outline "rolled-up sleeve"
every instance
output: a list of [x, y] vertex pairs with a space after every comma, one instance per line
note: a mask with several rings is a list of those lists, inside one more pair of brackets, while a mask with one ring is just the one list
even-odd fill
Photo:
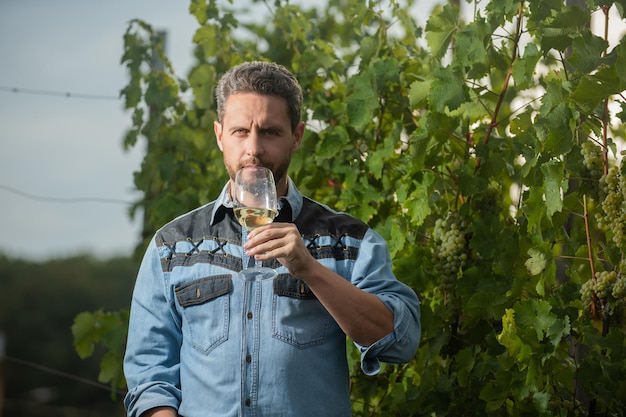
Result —
[[180, 383], [180, 349], [181, 343], [180, 320], [176, 315], [171, 296], [167, 292], [167, 287], [161, 265], [158, 249], [153, 240], [149, 246], [140, 267], [136, 282], [131, 305], [129, 333], [124, 361], [124, 371], [129, 390], [124, 401], [129, 417], [135, 417], [152, 408], [166, 406], [178, 409], [181, 400]]
[[419, 300], [414, 290], [400, 281], [393, 275], [391, 259], [387, 245], [383, 238], [370, 228], [363, 239], [352, 275], [352, 282], [358, 287], [365, 291], [376, 295], [394, 315], [394, 327], [392, 332], [369, 346], [361, 346], [355, 343], [361, 353], [361, 368], [366, 375], [376, 375], [380, 369], [380, 361], [392, 363], [402, 363], [410, 361], [414, 356], [418, 348], [421, 336], [420, 309]]

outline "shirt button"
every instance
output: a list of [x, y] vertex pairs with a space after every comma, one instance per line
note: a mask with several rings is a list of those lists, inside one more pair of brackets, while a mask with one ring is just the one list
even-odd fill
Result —
[[248, 312], [247, 314], [247, 318], [250, 319], [254, 318], [253, 317], [253, 316], [252, 312]]
[[245, 359], [247, 363], [251, 363], [252, 359], [251, 355], [246, 355], [246, 358]]
[[251, 400], [250, 399], [246, 399], [245, 402], [245, 406], [249, 407], [251, 403]]

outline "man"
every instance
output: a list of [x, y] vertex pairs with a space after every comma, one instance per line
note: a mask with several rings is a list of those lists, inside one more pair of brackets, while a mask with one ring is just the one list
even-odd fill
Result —
[[[159, 416], [214, 417], [244, 416], [341, 417], [351, 415], [345, 335], [351, 338], [361, 351], [361, 367], [366, 374], [378, 373], [379, 361], [406, 362], [414, 356], [420, 339], [419, 304], [414, 291], [394, 278], [385, 240], [360, 221], [302, 196], [287, 174], [292, 153], [299, 148], [305, 128], [301, 119], [302, 91], [295, 77], [283, 67], [272, 63], [252, 62], [236, 66], [224, 75], [217, 88], [218, 120], [213, 127], [230, 179], [217, 200], [175, 219], [157, 232], [144, 257], [133, 294], [128, 341], [124, 367], [129, 389], [125, 402], [129, 416]], [[260, 165], [272, 169], [280, 202], [279, 214], [274, 222], [246, 234], [233, 215], [230, 185], [240, 167]], [[237, 273], [254, 258], [277, 270], [278, 278], [266, 280], [245, 280]]]

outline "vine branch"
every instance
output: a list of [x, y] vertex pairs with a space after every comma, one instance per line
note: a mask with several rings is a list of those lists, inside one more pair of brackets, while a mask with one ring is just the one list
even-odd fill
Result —
[[[511, 56], [510, 63], [503, 83], [503, 87], [500, 93], [490, 122], [488, 126], [483, 140], [483, 144], [487, 144], [494, 128], [497, 127], [498, 121], [498, 116], [506, 95], [512, 74], [513, 66], [518, 56], [518, 52], [519, 44], [522, 32], [522, 27], [524, 7], [524, 0], [521, 0], [519, 4], [517, 20], [515, 34]], [[482, 158], [478, 157], [474, 171], [475, 173], [480, 167]]]
[[[603, 109], [602, 122], [602, 144], [603, 166], [603, 172], [606, 176], [608, 172], [608, 120], [609, 119], [608, 115], [609, 113], [608, 108], [609, 102], [609, 98], [607, 98], [604, 103]], [[603, 11], [605, 20], [604, 21], [604, 39], [608, 42], [609, 22], [609, 10], [607, 6], [602, 6], [602, 11]], [[603, 56], [606, 56], [607, 50], [603, 51]]]

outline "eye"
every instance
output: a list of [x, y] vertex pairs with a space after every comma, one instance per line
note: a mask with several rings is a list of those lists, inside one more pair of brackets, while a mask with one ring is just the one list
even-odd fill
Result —
[[232, 131], [232, 135], [237, 136], [244, 136], [247, 134], [247, 130], [242, 128], [239, 128]]

